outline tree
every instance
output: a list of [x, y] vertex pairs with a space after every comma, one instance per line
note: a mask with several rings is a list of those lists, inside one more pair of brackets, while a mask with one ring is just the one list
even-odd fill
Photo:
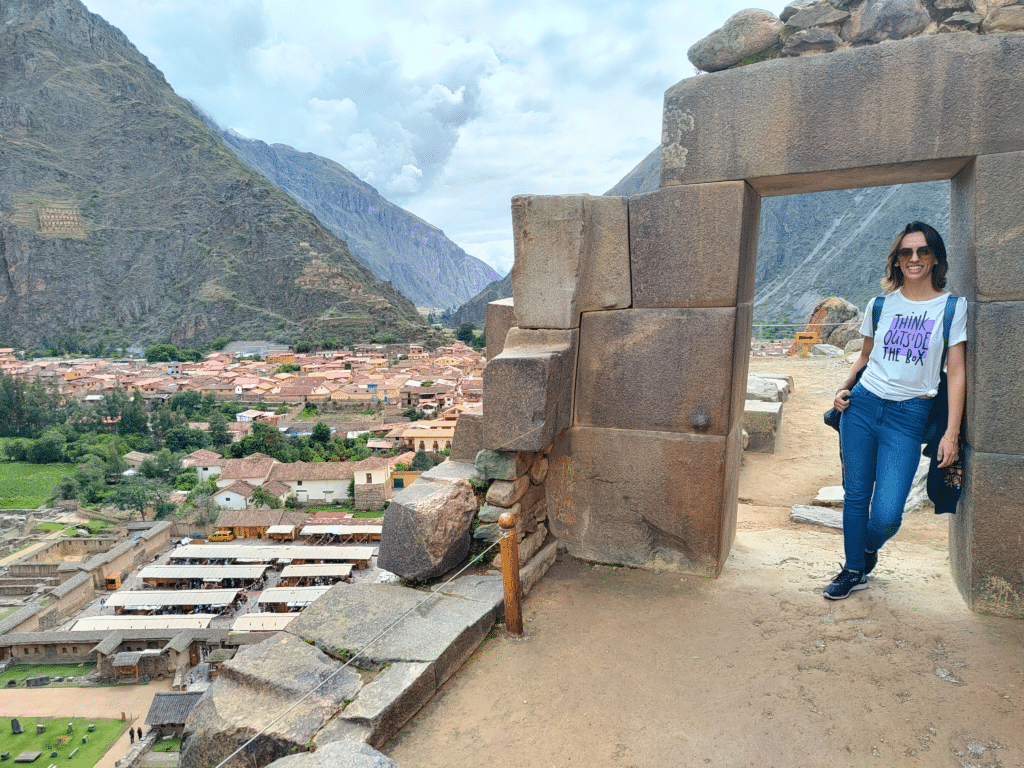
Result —
[[460, 340], [469, 345], [474, 339], [476, 331], [476, 326], [473, 322], [466, 321], [461, 324], [457, 330], [455, 335], [456, 339]]
[[141, 519], [145, 519], [145, 510], [156, 503], [162, 496], [153, 482], [140, 478], [119, 484], [106, 500], [121, 509], [139, 512]]
[[171, 428], [164, 435], [164, 444], [167, 449], [176, 452], [190, 453], [196, 450], [209, 447], [211, 440], [209, 435], [201, 430], [191, 428], [183, 424]]
[[272, 509], [277, 509], [281, 508], [282, 504], [281, 500], [265, 489], [261, 487], [257, 487], [254, 491], [251, 498], [255, 507], [264, 507]]
[[420, 450], [416, 452], [416, 453], [411, 463], [411, 469], [414, 471], [425, 471], [430, 469], [435, 465], [426, 451]]
[[168, 404], [171, 410], [180, 411], [184, 412], [186, 416], [191, 416], [195, 413], [200, 410], [203, 404], [203, 396], [198, 390], [187, 390], [175, 393], [169, 400]]
[[314, 442], [324, 444], [328, 443], [331, 438], [331, 428], [322, 421], [318, 421], [314, 427], [310, 439]]
[[213, 410], [209, 418], [209, 430], [208, 434], [213, 445], [219, 448], [231, 444], [233, 437], [226, 427], [226, 420], [221, 412]]
[[148, 435], [149, 431], [148, 418], [143, 404], [143, 400], [140, 390], [134, 389], [132, 398], [124, 403], [120, 414], [121, 418], [117, 425], [118, 433], [122, 435], [135, 434]]
[[178, 350], [176, 346], [164, 343], [151, 346], [145, 350], [145, 358], [149, 363], [162, 362], [170, 362], [178, 359]]
[[66, 439], [63, 433], [55, 429], [49, 431], [30, 445], [27, 450], [27, 458], [29, 462], [36, 464], [43, 464], [56, 463], [62, 460]]

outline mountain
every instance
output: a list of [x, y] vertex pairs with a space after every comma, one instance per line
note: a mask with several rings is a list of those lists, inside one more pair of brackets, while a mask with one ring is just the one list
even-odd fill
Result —
[[347, 243], [352, 253], [381, 279], [389, 281], [418, 306], [441, 309], [459, 306], [500, 275], [484, 262], [468, 254], [447, 238], [441, 230], [386, 200], [370, 185], [362, 181], [342, 165], [315, 154], [301, 152], [285, 144], [271, 144], [247, 138], [220, 126], [209, 116], [200, 111], [209, 126], [215, 129], [239, 159], [274, 183]]
[[[935, 182], [822, 192], [762, 199], [756, 273], [754, 309], [755, 335], [761, 335], [773, 325], [803, 325], [818, 302], [827, 296], [840, 296], [863, 308], [871, 297], [879, 294], [885, 258], [894, 236], [908, 221], [921, 220], [930, 223], [948, 239], [950, 182]], [[643, 159], [637, 166], [605, 194], [629, 196], [658, 190], [660, 181], [660, 147]], [[511, 295], [511, 282], [493, 284], [457, 311], [455, 317], [462, 321], [483, 322], [488, 302]], [[777, 332], [790, 336], [794, 328], [777, 328]]]
[[185, 347], [217, 338], [363, 338], [376, 332], [407, 339], [425, 328], [414, 307], [396, 288], [373, 275], [334, 234], [268, 180], [238, 160], [186, 101], [177, 96], [160, 73], [121, 33], [75, 0], [4, 0], [0, 5], [0, 254], [0, 344], [63, 346], [69, 350], [148, 344], [164, 338]]

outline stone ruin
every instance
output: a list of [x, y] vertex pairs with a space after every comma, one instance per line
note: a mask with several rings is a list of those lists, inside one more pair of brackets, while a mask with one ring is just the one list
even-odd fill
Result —
[[1007, 329], [1024, 327], [1024, 184], [1024, 35], [956, 32], [836, 51], [828, 55], [784, 58], [686, 79], [666, 91], [660, 191], [631, 197], [519, 196], [512, 203], [516, 256], [512, 276], [514, 298], [489, 305], [481, 447], [499, 452], [528, 454], [518, 464], [525, 475], [540, 456], [548, 458], [545, 487], [547, 525], [571, 555], [588, 560], [714, 576], [722, 570], [734, 539], [760, 203], [763, 196], [951, 179], [950, 288], [970, 301], [969, 321], [966, 485], [958, 513], [950, 521], [951, 566], [956, 584], [974, 611], [1024, 618], [1024, 572], [1019, 565], [1019, 543], [1024, 535], [1024, 440], [1017, 430], [1024, 408], [1011, 393], [1024, 372], [1024, 362]]

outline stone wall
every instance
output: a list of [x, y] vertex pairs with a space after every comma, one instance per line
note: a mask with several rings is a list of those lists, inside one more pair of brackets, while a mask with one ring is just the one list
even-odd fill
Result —
[[950, 288], [969, 299], [968, 481], [959, 512], [951, 521], [951, 564], [956, 583], [973, 610], [1024, 617], [1024, 576], [1017, 553], [1024, 531], [1024, 441], [1013, 386], [1024, 377], [1024, 361], [1007, 329], [1024, 326], [1024, 239], [1019, 224], [1024, 173], [1024, 107], [1024, 34], [932, 34], [809, 57], [782, 58], [684, 80], [666, 91], [660, 191], [635, 197], [519, 196], [512, 201], [516, 254], [512, 277], [514, 305], [493, 308], [516, 322], [484, 370], [483, 447], [519, 457], [543, 455], [548, 461], [545, 489], [548, 525], [571, 554], [593, 560], [717, 576], [728, 556], [733, 537], [760, 200], [764, 196], [943, 179], [952, 179]]
[[383, 484], [356, 484], [354, 487], [354, 508], [360, 510], [378, 510], [383, 508], [387, 498], [387, 487]]

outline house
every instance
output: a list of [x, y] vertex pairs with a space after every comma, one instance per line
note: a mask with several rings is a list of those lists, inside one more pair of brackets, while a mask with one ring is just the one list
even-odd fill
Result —
[[192, 467], [196, 469], [200, 481], [203, 482], [210, 479], [212, 475], [220, 475], [226, 460], [221, 455], [213, 451], [206, 449], [200, 449], [182, 458], [181, 466], [184, 468]]
[[395, 430], [388, 435], [391, 436], [397, 433], [406, 448], [412, 451], [423, 451], [436, 453], [451, 448], [457, 422], [451, 421], [417, 421]]
[[389, 481], [393, 470], [392, 465], [385, 459], [377, 457], [371, 457], [352, 464], [354, 483], [354, 508], [361, 510], [374, 510], [383, 508], [390, 495], [390, 485]]
[[184, 724], [189, 714], [203, 695], [202, 691], [197, 692], [159, 692], [155, 694], [145, 719], [145, 724], [149, 726], [151, 730], [156, 730], [161, 737], [168, 736], [182, 737], [184, 731]]
[[233, 459], [225, 460], [219, 477], [216, 481], [218, 488], [226, 488], [236, 481], [242, 480], [254, 487], [263, 484], [270, 475], [272, 467], [278, 463], [274, 458], [261, 453], [255, 453], [241, 459]]
[[353, 462], [323, 462], [311, 463], [299, 462], [283, 464], [275, 462], [267, 479], [282, 483], [289, 488], [289, 493], [294, 493], [300, 502], [315, 500], [322, 500], [329, 503], [347, 496], [349, 482], [353, 476]]
[[122, 457], [130, 468], [137, 470], [143, 461], [154, 458], [152, 454], [136, 451], [130, 451]]
[[246, 509], [255, 490], [255, 486], [244, 480], [237, 480], [219, 489], [212, 497], [215, 503], [229, 510], [241, 510]]

